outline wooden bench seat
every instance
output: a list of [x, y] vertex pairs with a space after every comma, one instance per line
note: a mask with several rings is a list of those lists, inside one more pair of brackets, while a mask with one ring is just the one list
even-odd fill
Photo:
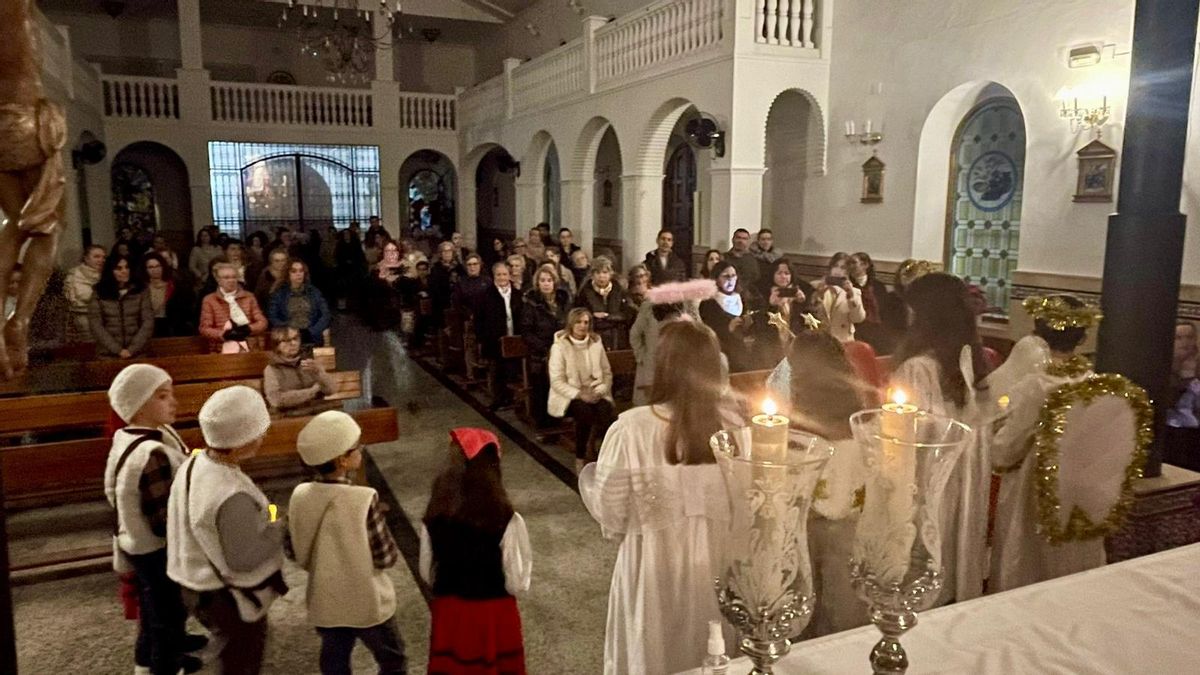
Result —
[[[32, 368], [11, 380], [0, 384], [0, 399], [42, 394], [106, 390], [118, 373], [130, 363], [141, 362], [156, 365], [169, 372], [176, 384], [223, 380], [238, 380], [260, 377], [270, 358], [270, 352], [254, 351], [237, 354], [213, 354], [183, 355], [127, 360], [108, 359], [83, 362], [60, 362]], [[316, 348], [313, 358], [329, 372], [335, 368], [335, 354], [333, 348]]]
[[[27, 432], [42, 433], [54, 430], [88, 428], [102, 429], [109, 421], [110, 409], [106, 390], [81, 393], [43, 395], [4, 399], [0, 404], [4, 411], [0, 418], [0, 435], [18, 434]], [[177, 421], [183, 424], [195, 419], [203, 403], [217, 390], [237, 384], [245, 385], [261, 391], [261, 369], [259, 378], [178, 384], [174, 388], [177, 404]], [[324, 400], [349, 400], [362, 396], [361, 372], [357, 371], [335, 371], [330, 373], [338, 387], [335, 392]]]
[[[10, 509], [92, 499], [103, 497], [103, 476], [111, 441], [102, 437], [78, 440], [0, 448], [5, 506]], [[256, 477], [256, 471], [274, 465], [282, 456], [290, 464], [294, 464], [297, 434], [312, 417], [273, 418], [271, 427], [257, 456], [246, 464], [247, 473]], [[395, 440], [399, 437], [396, 410], [388, 407], [377, 407], [350, 412], [363, 429], [361, 442], [367, 445]], [[193, 448], [204, 446], [200, 428], [178, 429], [182, 438]]]

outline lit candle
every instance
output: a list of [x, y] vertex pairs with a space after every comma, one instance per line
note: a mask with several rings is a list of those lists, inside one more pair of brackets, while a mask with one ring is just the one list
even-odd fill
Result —
[[270, 503], [268, 506], [269, 522], [276, 522], [278, 514], [278, 508], [276, 504]]
[[789, 418], [778, 414], [777, 406], [772, 399], [768, 398], [763, 401], [763, 413], [752, 418], [751, 433], [751, 459], [755, 461], [763, 461], [777, 463], [782, 463], [786, 457], [789, 423]]
[[914, 527], [905, 527], [912, 523], [914, 507], [913, 485], [916, 479], [915, 424], [917, 406], [907, 403], [906, 393], [898, 388], [892, 391], [892, 401], [882, 405], [880, 416], [880, 466], [882, 494], [868, 495], [868, 501], [875, 497], [872, 516], [886, 523], [884, 530], [890, 534], [890, 545], [883, 549], [883, 568], [890, 581], [898, 581], [907, 571], [912, 544], [916, 533]]
[[872, 121], [871, 119], [867, 119], [865, 123], [865, 132], [869, 135], [872, 131]]

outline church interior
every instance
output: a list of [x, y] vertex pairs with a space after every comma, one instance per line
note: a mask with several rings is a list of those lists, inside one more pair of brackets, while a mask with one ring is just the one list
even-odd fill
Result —
[[1196, 51], [1199, 0], [909, 0], [0, 0], [0, 489], [0, 673], [727, 673], [1185, 673], [1195, 664], [1180, 636], [1200, 627], [1200, 146]]

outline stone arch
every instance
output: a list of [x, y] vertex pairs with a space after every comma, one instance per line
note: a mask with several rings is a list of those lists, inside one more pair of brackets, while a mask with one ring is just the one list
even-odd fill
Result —
[[412, 181], [420, 172], [429, 171], [436, 175], [439, 194], [437, 200], [440, 204], [430, 205], [436, 209], [433, 218], [443, 236], [447, 236], [456, 229], [456, 219], [459, 196], [459, 190], [457, 169], [451, 159], [442, 152], [426, 148], [411, 153], [400, 166], [398, 174], [401, 212], [408, 223], [413, 220], [414, 212], [424, 205], [417, 202], [426, 201], [411, 194]]
[[785, 248], [797, 249], [802, 245], [804, 224], [802, 219], [808, 176], [822, 176], [825, 172], [825, 153], [824, 130], [820, 109], [814, 96], [802, 89], [790, 88], [781, 92], [773, 99], [763, 123], [763, 164], [761, 210], [763, 226], [774, 229], [776, 245]]
[[763, 120], [764, 158], [766, 149], [768, 126], [781, 101], [785, 102], [792, 96], [799, 95], [807, 105], [808, 117], [804, 129], [804, 151], [806, 171], [809, 176], [824, 176], [827, 171], [827, 136], [823, 110], [818, 99], [809, 91], [799, 88], [789, 88], [776, 95]]
[[696, 107], [692, 101], [681, 98], [673, 98], [660, 105], [651, 116], [641, 138], [640, 151], [626, 171], [632, 175], [662, 175], [667, 155], [667, 148], [676, 123], [689, 107]]
[[1017, 100], [1018, 108], [1025, 109], [1010, 88], [992, 80], [975, 80], [960, 84], [945, 93], [931, 109], [922, 128], [918, 149], [911, 257], [939, 261], [944, 255], [946, 221], [948, 205], [946, 187], [949, 183], [950, 167], [949, 157], [959, 125], [980, 100], [990, 94], [1000, 93]]
[[[515, 192], [512, 179], [518, 169], [509, 150], [497, 142], [484, 142], [469, 151], [462, 162], [460, 176], [467, 176], [459, 183], [459, 231], [463, 232], [468, 242], [476, 243], [480, 236], [479, 229], [504, 231], [506, 240], [516, 231]], [[478, 187], [481, 169], [494, 173], [498, 158], [503, 158], [508, 178], [502, 194], [481, 194]], [[496, 208], [503, 209], [504, 221], [497, 226], [493, 222]], [[484, 209], [479, 209], [483, 199], [488, 199]], [[496, 196], [502, 204], [496, 204]]]
[[125, 166], [135, 166], [145, 173], [153, 189], [152, 207], [154, 216], [154, 227], [162, 233], [174, 250], [185, 251], [191, 246], [194, 228], [189, 175], [186, 163], [178, 152], [164, 144], [152, 141], [136, 141], [122, 148], [113, 158], [110, 168], [113, 190], [114, 230], [120, 227], [121, 217], [117, 212], [126, 208], [119, 205], [116, 193], [119, 188], [117, 173]]
[[620, 138], [616, 134], [616, 129], [608, 119], [600, 116], [596, 116], [589, 120], [580, 132], [570, 164], [570, 178], [580, 180], [592, 180], [596, 165], [596, 154], [607, 131], [612, 130], [617, 143], [618, 151], [624, 161], [624, 155], [620, 148]]

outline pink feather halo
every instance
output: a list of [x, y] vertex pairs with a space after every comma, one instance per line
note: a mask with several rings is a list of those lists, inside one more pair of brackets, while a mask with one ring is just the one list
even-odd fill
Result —
[[715, 281], [708, 279], [697, 279], [684, 282], [673, 282], [651, 287], [646, 294], [646, 300], [654, 305], [683, 303], [689, 301], [702, 301], [714, 297], [717, 293], [717, 287]]

